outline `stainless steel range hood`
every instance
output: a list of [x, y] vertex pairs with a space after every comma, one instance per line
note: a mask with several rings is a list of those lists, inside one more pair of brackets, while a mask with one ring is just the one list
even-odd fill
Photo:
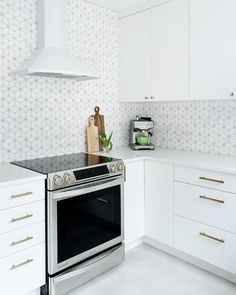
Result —
[[82, 58], [79, 59], [72, 55], [66, 48], [66, 0], [37, 0], [37, 47], [30, 57], [21, 64], [13, 73], [14, 74], [60, 78], [64, 78], [84, 80], [98, 79], [97, 75], [88, 69], [84, 64]]

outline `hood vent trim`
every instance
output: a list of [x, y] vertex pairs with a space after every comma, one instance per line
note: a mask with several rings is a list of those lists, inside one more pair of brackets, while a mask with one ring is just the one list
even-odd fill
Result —
[[96, 79], [98, 79], [98, 76], [85, 66], [83, 59], [77, 58], [66, 49], [66, 0], [37, 0], [37, 47], [35, 50], [12, 74], [26, 75], [31, 76], [70, 79], [75, 79], [81, 81]]

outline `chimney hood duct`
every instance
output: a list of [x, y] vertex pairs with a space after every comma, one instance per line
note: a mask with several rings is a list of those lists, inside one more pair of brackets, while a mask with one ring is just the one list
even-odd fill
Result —
[[85, 80], [98, 79], [97, 75], [93, 73], [83, 64], [82, 60], [75, 57], [66, 49], [66, 0], [37, 0], [37, 47], [30, 57], [23, 62], [12, 74], [16, 74], [32, 76], [36, 76]]

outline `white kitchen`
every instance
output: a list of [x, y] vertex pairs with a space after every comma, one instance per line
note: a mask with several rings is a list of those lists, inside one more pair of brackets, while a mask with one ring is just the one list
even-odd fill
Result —
[[236, 2], [232, 0], [19, 0], [1, 0], [0, 7], [0, 245], [0, 294], [5, 295], [207, 295], [236, 295], [236, 62]]

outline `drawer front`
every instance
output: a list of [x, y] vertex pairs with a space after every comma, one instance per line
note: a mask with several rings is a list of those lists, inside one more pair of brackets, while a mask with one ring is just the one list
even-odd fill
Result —
[[179, 166], [175, 166], [174, 173], [174, 179], [178, 181], [187, 183], [206, 187], [224, 191], [229, 192], [236, 193], [236, 175], [217, 172], [201, 169], [190, 168]]
[[43, 200], [44, 201], [40, 201], [21, 206], [1, 211], [0, 212], [0, 234], [2, 233], [6, 233], [32, 224], [40, 222], [45, 220], [45, 201]]
[[174, 235], [174, 239], [175, 247], [180, 250], [200, 259], [227, 271], [236, 274], [236, 257], [235, 253], [236, 245], [236, 235], [205, 225], [186, 219], [181, 217], [175, 216], [174, 223], [175, 231]]
[[40, 287], [41, 285], [45, 284], [45, 242], [39, 245], [6, 257], [5, 258], [1, 258], [0, 263], [1, 290], [1, 293], [5, 295], [14, 295], [12, 294], [22, 295], [35, 289]]
[[45, 199], [45, 184], [44, 180], [40, 180], [42, 181], [38, 181], [19, 185], [6, 187], [0, 189], [0, 200], [1, 198], [0, 206], [0, 210], [1, 210], [22, 205], [32, 202]]
[[0, 235], [0, 257], [11, 255], [17, 252], [28, 248], [33, 246], [44, 242], [45, 240], [45, 222], [41, 222], [36, 224], [19, 229], [18, 230], [3, 234]]
[[236, 233], [235, 211], [236, 209], [236, 195], [234, 194], [224, 192], [206, 188], [191, 185], [177, 182], [175, 182], [174, 187], [174, 213], [181, 216], [203, 223], [229, 231]]

